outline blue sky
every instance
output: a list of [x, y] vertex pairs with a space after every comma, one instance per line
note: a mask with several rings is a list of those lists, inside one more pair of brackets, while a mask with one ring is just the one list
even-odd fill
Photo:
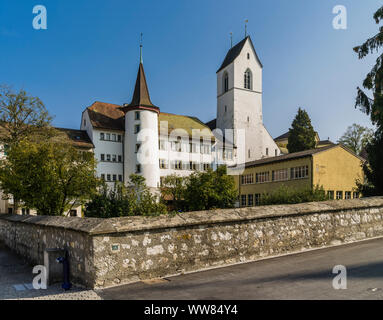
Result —
[[[248, 30], [263, 65], [263, 108], [265, 124], [273, 138], [287, 131], [299, 107], [306, 108], [321, 138], [336, 141], [352, 122], [371, 127], [369, 118], [354, 108], [356, 91], [375, 60], [373, 56], [363, 60], [358, 59], [352, 48], [377, 32], [378, 28], [371, 16], [382, 5], [380, 0], [267, 0], [195, 0], [191, 1], [155, 0], [81, 0], [77, 1], [41, 0], [0, 0], [0, 84], [11, 84], [15, 89], [24, 88], [32, 95], [40, 97], [54, 118], [54, 126], [79, 128], [81, 112], [95, 101], [119, 104], [131, 101], [139, 60], [139, 33], [144, 33], [144, 64], [152, 101], [165, 112], [197, 116], [204, 122], [216, 117], [216, 72], [230, 46], [229, 33], [233, 32], [234, 43], [240, 41], [244, 35], [244, 20], [249, 19]], [[34, 5], [46, 5], [48, 16], [48, 30], [34, 30], [32, 26]], [[347, 8], [348, 30], [335, 30], [332, 26], [333, 15], [332, 8], [340, 4]]]

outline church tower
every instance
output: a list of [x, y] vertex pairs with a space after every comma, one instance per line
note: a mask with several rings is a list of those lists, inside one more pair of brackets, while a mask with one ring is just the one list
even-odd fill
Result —
[[[240, 161], [248, 162], [266, 157], [279, 155], [280, 151], [272, 138], [263, 125], [262, 108], [262, 72], [263, 66], [258, 57], [249, 35], [229, 50], [221, 66], [217, 72], [217, 114], [216, 127], [220, 129], [225, 133], [224, 129], [234, 129], [234, 144], [237, 148], [237, 156]], [[239, 129], [243, 129], [244, 136], [235, 131]]]
[[125, 113], [124, 163], [124, 181], [128, 181], [131, 174], [137, 174], [143, 176], [148, 187], [154, 191], [159, 187], [160, 181], [159, 161], [158, 134], [158, 116], [160, 112], [159, 108], [153, 105], [150, 99], [149, 92], [146, 80], [142, 59], [140, 61], [134, 92], [132, 100], [130, 104], [126, 104], [121, 108]]

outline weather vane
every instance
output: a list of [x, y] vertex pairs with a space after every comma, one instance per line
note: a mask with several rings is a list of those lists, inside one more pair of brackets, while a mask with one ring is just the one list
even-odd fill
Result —
[[232, 37], [233, 33], [231, 31], [230, 33], [231, 47], [232, 49]]
[[246, 18], [245, 23], [245, 39], [247, 36], [247, 25], [248, 21]]

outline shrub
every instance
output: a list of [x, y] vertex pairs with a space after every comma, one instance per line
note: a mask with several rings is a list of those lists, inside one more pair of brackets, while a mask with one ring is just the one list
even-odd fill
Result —
[[266, 193], [262, 194], [260, 201], [261, 205], [289, 204], [294, 204], [299, 203], [319, 201], [323, 201], [327, 200], [326, 194], [322, 186], [318, 186], [318, 185], [313, 188], [307, 188], [299, 189], [289, 188], [283, 185], [271, 193]]

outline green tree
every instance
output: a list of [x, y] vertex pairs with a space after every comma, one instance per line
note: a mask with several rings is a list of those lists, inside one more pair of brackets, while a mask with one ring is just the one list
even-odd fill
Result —
[[[372, 122], [377, 128], [371, 141], [366, 147], [366, 151], [368, 155], [368, 161], [363, 167], [366, 178], [365, 183], [359, 185], [361, 192], [365, 195], [383, 195], [383, 106], [383, 54], [379, 54], [375, 64], [371, 70], [367, 75], [363, 82], [363, 88], [373, 95], [370, 98], [365, 91], [359, 87], [357, 89], [357, 95], [355, 107], [359, 107], [361, 111], [369, 115]], [[363, 59], [370, 54], [379, 52], [383, 45], [383, 27], [380, 27], [378, 33], [365, 41], [362, 45], [355, 47], [354, 50], [358, 55], [359, 59]], [[373, 17], [377, 25], [383, 20], [383, 5], [375, 13]]]
[[76, 205], [85, 203], [92, 195], [96, 190], [98, 183], [96, 176], [96, 163], [93, 153], [89, 152], [82, 152], [75, 148], [69, 143], [54, 142], [50, 140], [39, 142], [30, 141], [25, 139], [20, 141], [15, 145], [9, 149], [7, 157], [0, 161], [0, 188], [7, 194], [17, 194], [19, 199], [23, 202], [26, 207], [36, 209], [38, 215], [62, 215]]
[[174, 210], [178, 211], [184, 209], [184, 195], [186, 187], [186, 182], [187, 178], [179, 176], [175, 174], [171, 174], [173, 175], [166, 176], [163, 180], [161, 188], [161, 194], [163, 199], [171, 199], [173, 206]]
[[316, 134], [311, 123], [311, 121], [306, 111], [300, 108], [299, 108], [296, 116], [292, 123], [292, 127], [289, 129], [289, 133], [287, 149], [291, 153], [307, 150], [315, 148], [316, 144], [315, 138]]
[[130, 179], [127, 187], [120, 183], [116, 183], [112, 189], [108, 188], [105, 184], [101, 187], [98, 193], [94, 194], [90, 201], [85, 204], [85, 216], [90, 217], [109, 218], [113, 217], [134, 216], [155, 216], [167, 213], [165, 205], [159, 201], [158, 196], [152, 193], [146, 185], [144, 177], [133, 174], [128, 178]]
[[2, 85], [0, 88], [0, 143], [9, 147], [16, 144], [24, 138], [33, 136], [34, 135], [49, 134], [49, 129], [53, 129], [50, 125], [52, 119], [41, 100], [36, 97], [32, 97], [27, 95], [26, 91], [22, 90], [16, 93], [8, 86]]
[[372, 129], [358, 125], [359, 124], [354, 124], [348, 127], [346, 131], [337, 142], [347, 147], [359, 155], [360, 153], [372, 139], [374, 133]]
[[194, 173], [188, 177], [184, 194], [185, 206], [189, 211], [206, 210], [217, 208], [233, 208], [236, 200], [238, 196], [233, 176], [227, 175], [227, 170], [226, 166], [219, 166], [216, 171], [209, 169], [205, 172], [200, 172]]
[[[49, 115], [41, 100], [36, 97], [32, 97], [27, 95], [26, 91], [22, 90], [15, 92], [8, 86], [2, 85], [0, 88], [0, 139], [1, 151], [7, 154], [13, 146], [18, 144], [21, 140], [26, 138], [30, 139], [33, 137], [37, 142], [57, 135], [57, 131], [53, 129], [50, 125], [52, 119]], [[15, 180], [13, 189], [15, 193], [12, 195], [14, 202], [14, 210], [17, 211], [19, 203], [18, 189], [15, 185], [19, 182]]]

